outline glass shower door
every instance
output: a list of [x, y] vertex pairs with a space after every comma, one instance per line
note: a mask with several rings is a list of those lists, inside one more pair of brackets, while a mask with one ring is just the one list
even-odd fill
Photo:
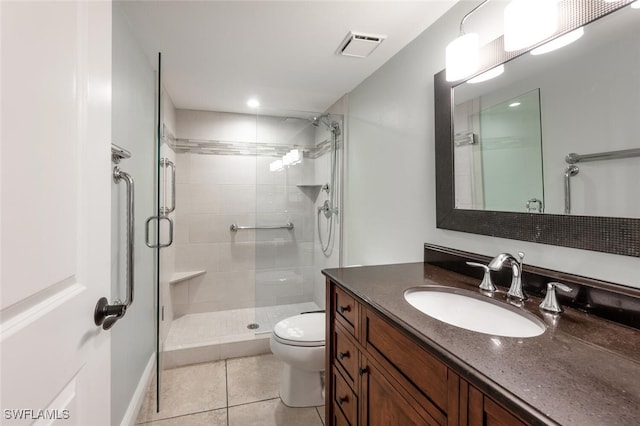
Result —
[[317, 270], [314, 264], [315, 246], [315, 204], [318, 199], [322, 183], [317, 181], [314, 170], [317, 131], [318, 127], [314, 119], [319, 114], [292, 112], [285, 114], [259, 114], [257, 122], [256, 167], [255, 295], [257, 333], [268, 333], [279, 320], [304, 312], [319, 309], [314, 283]]
[[163, 370], [165, 366], [164, 357], [165, 343], [173, 317], [171, 302], [171, 282], [174, 271], [175, 255], [173, 244], [174, 225], [176, 205], [176, 169], [175, 165], [176, 157], [172, 145], [173, 138], [165, 123], [164, 97], [166, 96], [162, 83], [162, 56], [159, 52], [158, 57], [157, 92], [157, 129], [156, 134], [157, 144], [156, 148], [157, 158], [156, 179], [157, 197], [156, 216], [148, 218], [150, 233], [156, 234], [149, 245], [155, 249], [157, 259], [156, 306], [156, 411], [160, 412], [162, 408], [161, 402]]

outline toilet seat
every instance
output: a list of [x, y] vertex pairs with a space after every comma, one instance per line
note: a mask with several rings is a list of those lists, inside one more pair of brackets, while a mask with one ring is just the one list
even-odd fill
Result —
[[279, 343], [290, 346], [311, 347], [325, 346], [325, 313], [308, 313], [306, 314], [301, 314], [287, 318], [279, 322], [274, 326], [273, 333], [273, 338]]

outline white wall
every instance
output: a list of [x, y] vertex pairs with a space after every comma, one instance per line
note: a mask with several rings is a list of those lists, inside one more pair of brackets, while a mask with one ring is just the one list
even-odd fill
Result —
[[[640, 262], [635, 258], [442, 230], [436, 228], [435, 185], [433, 75], [444, 68], [444, 52], [446, 45], [458, 35], [460, 19], [478, 2], [460, 2], [435, 23], [354, 90], [349, 97], [349, 138], [347, 152], [346, 200], [345, 211], [345, 264], [383, 264], [421, 261], [423, 257], [423, 243], [428, 242], [489, 255], [505, 251], [525, 251], [525, 262], [543, 267], [611, 281], [640, 288], [636, 272]], [[473, 15], [473, 22], [479, 26], [485, 14]], [[489, 4], [481, 12], [491, 11]]]
[[[135, 300], [124, 317], [111, 329], [112, 341], [112, 385], [111, 390], [112, 400], [111, 411], [113, 424], [120, 424], [151, 356], [155, 349], [155, 268], [154, 251], [144, 244], [144, 225], [146, 218], [155, 214], [155, 143], [155, 74], [121, 14], [118, 3], [113, 4], [112, 122], [112, 141], [132, 153], [132, 157], [121, 161], [119, 167], [132, 175], [135, 182]], [[126, 262], [126, 220], [124, 184], [112, 184], [112, 293], [111, 302], [117, 297], [126, 298], [124, 273]]]

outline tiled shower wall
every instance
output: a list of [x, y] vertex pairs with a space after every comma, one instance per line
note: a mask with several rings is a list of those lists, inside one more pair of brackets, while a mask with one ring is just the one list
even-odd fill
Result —
[[[313, 247], [315, 219], [313, 207], [315, 191], [304, 185], [314, 180], [314, 159], [306, 158], [299, 164], [281, 171], [271, 172], [268, 165], [279, 157], [273, 156], [207, 154], [177, 151], [176, 163], [175, 272], [205, 270], [206, 274], [172, 285], [172, 300], [174, 315], [311, 301], [314, 293]], [[234, 129], [233, 122], [245, 121], [244, 135], [238, 134], [236, 140], [242, 143], [242, 138], [252, 133], [246, 130], [247, 116], [241, 117], [237, 114], [206, 113], [177, 110], [177, 138], [211, 140], [234, 140], [234, 135], [228, 132], [222, 137], [214, 134], [215, 126], [205, 126], [202, 121], [212, 117], [222, 129]], [[230, 226], [280, 225], [289, 222], [294, 224], [294, 230], [241, 230], [232, 233]], [[312, 144], [313, 140], [299, 140], [307, 137], [303, 134], [294, 140], [274, 141], [280, 144]]]

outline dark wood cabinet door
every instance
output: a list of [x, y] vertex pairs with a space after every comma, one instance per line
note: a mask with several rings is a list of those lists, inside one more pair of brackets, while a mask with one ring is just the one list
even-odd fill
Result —
[[469, 426], [524, 426], [528, 425], [509, 411], [472, 386], [468, 385], [469, 392], [468, 411], [469, 420], [468, 422]]
[[391, 380], [384, 377], [380, 371], [363, 357], [363, 360], [366, 364], [361, 380], [361, 417], [363, 425], [378, 426], [401, 425], [405, 426], [416, 425], [424, 425], [437, 426], [438, 423], [422, 410], [415, 400], [408, 399], [405, 391], [393, 384]]

